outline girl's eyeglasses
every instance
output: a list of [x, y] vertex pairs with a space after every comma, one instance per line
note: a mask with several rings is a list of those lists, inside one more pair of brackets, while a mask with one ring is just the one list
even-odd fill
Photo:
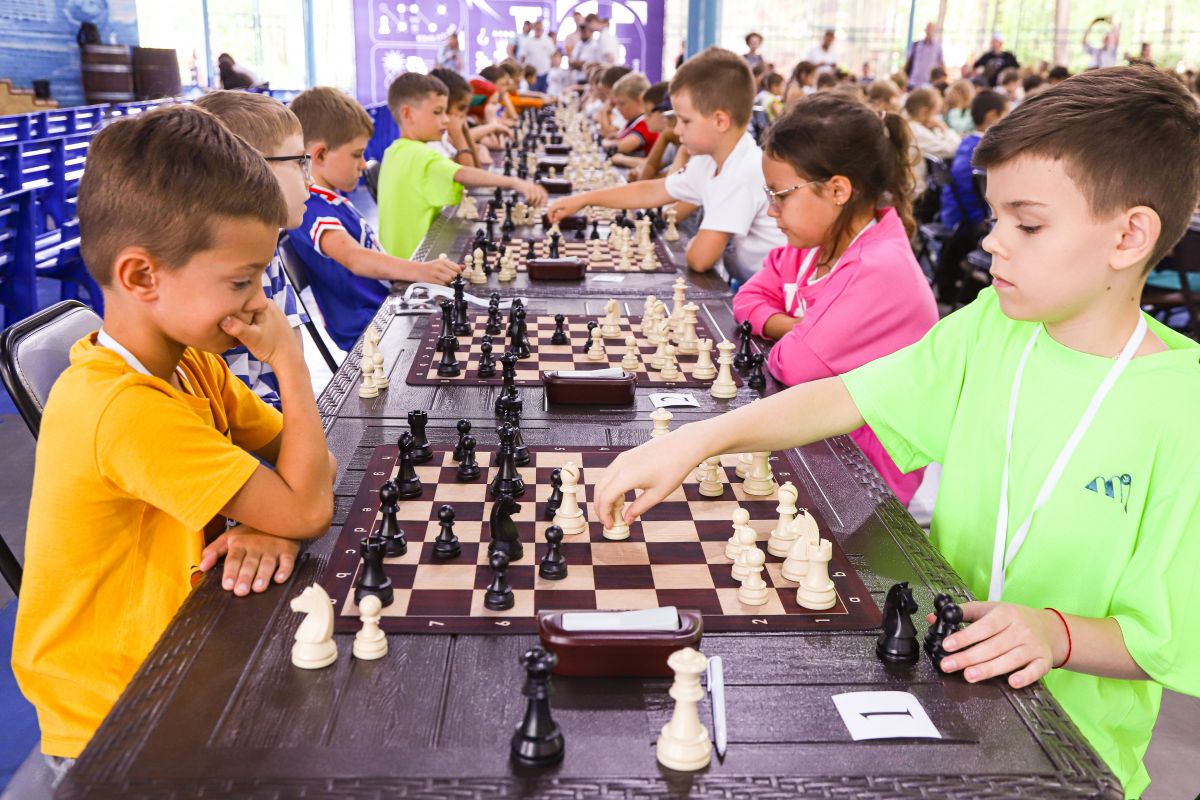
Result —
[[769, 208], [776, 212], [780, 212], [782, 204], [781, 199], [787, 195], [795, 191], [813, 184], [824, 183], [824, 180], [814, 180], [808, 182], [796, 185], [777, 191], [771, 189], [765, 185], [762, 188], [768, 199]]

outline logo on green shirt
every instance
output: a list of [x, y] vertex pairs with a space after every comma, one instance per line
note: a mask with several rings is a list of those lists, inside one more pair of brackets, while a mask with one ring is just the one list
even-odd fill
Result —
[[1102, 476], [1098, 476], [1088, 483], [1085, 488], [1098, 494], [1102, 491], [1108, 498], [1116, 500], [1121, 503], [1127, 512], [1129, 493], [1133, 477], [1127, 473], [1117, 476], [1113, 476], [1107, 479]]

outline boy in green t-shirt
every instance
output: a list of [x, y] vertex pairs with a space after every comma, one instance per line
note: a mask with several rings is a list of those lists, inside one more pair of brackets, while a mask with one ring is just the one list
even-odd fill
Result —
[[[962, 605], [968, 627], [947, 639], [943, 669], [975, 682], [1002, 675], [1017, 689], [1044, 677], [1046, 685], [1134, 798], [1150, 784], [1142, 762], [1161, 703], [1162, 687], [1200, 696], [1200, 597], [1193, 574], [1200, 560], [1200, 345], [1143, 315], [1138, 304], [1146, 274], [1183, 235], [1200, 191], [1200, 114], [1193, 99], [1170, 77], [1140, 66], [1086, 72], [1027, 100], [983, 137], [974, 163], [988, 170], [987, 199], [997, 218], [983, 245], [993, 256], [994, 288], [935, 326], [920, 342], [837, 378], [802, 384], [720, 417], [689, 425], [617, 458], [597, 487], [595, 508], [607, 526], [615, 500], [634, 488], [643, 491], [624, 513], [629, 522], [661, 500], [704, 458], [718, 453], [783, 450], [870, 425], [903, 471], [940, 461], [944, 466], [931, 539], [981, 601]], [[809, 188], [788, 195], [816, 216], [827, 199]]]
[[389, 109], [400, 127], [401, 135], [386, 151], [381, 166], [378, 191], [378, 206], [381, 244], [389, 254], [402, 258], [410, 258], [443, 206], [455, 204], [461, 200], [463, 187], [499, 187], [518, 190], [532, 207], [541, 206], [548, 196], [543, 188], [532, 182], [495, 174], [473, 167], [462, 166], [430, 147], [427, 143], [440, 140], [447, 127], [448, 89], [442, 81], [434, 77], [417, 73], [405, 73], [395, 79], [389, 87], [388, 100]]

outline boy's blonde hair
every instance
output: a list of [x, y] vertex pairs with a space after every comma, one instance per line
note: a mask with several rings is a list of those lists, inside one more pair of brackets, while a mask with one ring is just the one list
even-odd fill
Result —
[[725, 111], [738, 128], [749, 126], [755, 94], [755, 83], [749, 67], [742, 57], [726, 49], [715, 47], [710, 47], [683, 63], [672, 78], [669, 91], [672, 98], [683, 91], [689, 95], [691, 103], [701, 114], [710, 115], [718, 111]]
[[194, 105], [213, 114], [231, 131], [264, 155], [268, 155], [277, 149], [287, 137], [301, 133], [301, 122], [283, 103], [267, 95], [242, 91], [214, 90], [196, 100]]
[[306, 147], [315, 142], [323, 142], [329, 149], [335, 149], [361, 137], [370, 138], [373, 134], [373, 124], [371, 118], [359, 103], [341, 90], [331, 87], [315, 87], [301, 92], [291, 103], [291, 109], [301, 124]]
[[619, 79], [613, 86], [612, 90], [614, 95], [636, 100], [640, 100], [650, 85], [646, 76], [638, 72], [630, 72]]
[[279, 183], [266, 161], [243, 137], [236, 135], [212, 113], [196, 105], [172, 105], [115, 121], [94, 137], [79, 188], [78, 209], [82, 255], [89, 272], [100, 286], [110, 286], [115, 258], [125, 247], [140, 246], [169, 268], [183, 266], [197, 253], [211, 248], [218, 220], [254, 220], [276, 229], [287, 224], [287, 207]]

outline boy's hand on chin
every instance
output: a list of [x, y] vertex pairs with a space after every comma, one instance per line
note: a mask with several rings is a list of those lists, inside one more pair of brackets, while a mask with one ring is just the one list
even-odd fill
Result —
[[262, 310], [254, 312], [249, 323], [236, 316], [228, 316], [219, 323], [222, 331], [240, 341], [258, 359], [274, 366], [281, 360], [301, 354], [298, 338], [292, 334], [292, 328], [286, 317], [274, 302], [268, 302]]

